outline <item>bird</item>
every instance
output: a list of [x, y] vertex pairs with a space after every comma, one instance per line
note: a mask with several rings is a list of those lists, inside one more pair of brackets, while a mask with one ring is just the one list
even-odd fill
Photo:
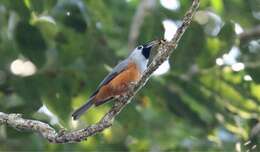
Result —
[[141, 77], [144, 72], [147, 68], [148, 67], [148, 63], [152, 48], [156, 46], [160, 43], [157, 39], [146, 44], [137, 46], [130, 54], [127, 58], [117, 64], [113, 69], [101, 82], [98, 86], [96, 90], [91, 95], [84, 105], [83, 105], [79, 108], [73, 112], [72, 116], [73, 120], [77, 120], [83, 114], [93, 105], [98, 106], [103, 104], [127, 92], [129, 88], [129, 85], [134, 83], [138, 81]]

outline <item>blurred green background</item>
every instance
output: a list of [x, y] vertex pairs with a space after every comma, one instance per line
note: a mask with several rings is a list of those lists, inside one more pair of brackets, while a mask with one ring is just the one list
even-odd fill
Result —
[[[179, 45], [168, 62], [161, 67], [134, 99], [119, 115], [111, 128], [80, 143], [72, 144], [50, 144], [38, 134], [27, 132], [20, 132], [5, 126], [0, 126], [0, 151], [37, 151], [41, 150], [52, 151], [88, 150], [95, 151], [229, 151], [260, 151], [260, 40], [260, 2], [256, 0], [202, 0], [199, 10], [195, 16], [192, 24], [184, 35]], [[134, 46], [159, 38], [170, 38], [178, 26], [185, 12], [191, 4], [191, 0], [43, 0], [0, 0], [0, 111], [8, 113], [23, 113], [25, 118], [37, 119], [52, 124], [56, 129], [65, 128], [70, 131], [96, 122], [110, 109], [112, 102], [90, 110], [78, 121], [71, 121], [71, 112], [82, 105], [98, 84], [118, 61], [126, 57]], [[129, 40], [131, 24], [140, 24], [140, 30], [132, 30], [138, 34], [137, 39]], [[138, 12], [144, 13], [144, 18], [133, 23], [133, 18]]]

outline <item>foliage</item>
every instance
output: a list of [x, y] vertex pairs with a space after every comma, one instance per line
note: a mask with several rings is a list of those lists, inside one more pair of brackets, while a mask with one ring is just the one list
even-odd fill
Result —
[[[240, 0], [203, 0], [201, 4], [200, 10], [197, 14], [192, 25], [183, 37], [177, 49], [170, 60], [171, 69], [166, 74], [153, 77], [141, 92], [116, 119], [112, 127], [84, 142], [76, 144], [59, 145], [49, 144], [37, 134], [17, 132], [11, 128], [0, 126], [0, 151], [37, 150], [62, 151], [75, 150], [79, 151], [88, 150], [114, 150], [144, 151], [151, 150], [167, 150], [184, 151], [191, 150], [216, 151], [243, 150], [252, 149], [259, 150], [259, 146], [255, 147], [259, 142], [260, 88], [260, 63], [260, 39], [254, 38], [244, 42], [240, 37], [238, 26], [246, 30], [252, 29], [260, 23], [256, 16], [257, 0], [246, 1]], [[112, 103], [89, 110], [78, 122], [71, 122], [71, 112], [84, 103], [100, 81], [118, 61], [119, 61], [128, 55], [127, 44], [130, 26], [139, 1], [135, 0], [124, 1], [108, 0], [99, 1], [93, 0], [41, 0], [1, 0], [0, 5], [0, 111], [11, 113], [23, 113], [27, 117], [49, 122], [58, 129], [65, 128], [69, 130], [82, 127], [97, 121], [107, 112]], [[181, 0], [179, 9], [173, 11], [165, 8], [158, 1], [156, 6], [146, 18], [140, 32], [138, 43], [144, 43], [162, 36], [164, 31], [161, 21], [168, 19], [178, 22], [190, 5], [190, 1]], [[55, 116], [37, 111], [44, 105], [55, 115]], [[56, 115], [58, 122], [54, 120]]]

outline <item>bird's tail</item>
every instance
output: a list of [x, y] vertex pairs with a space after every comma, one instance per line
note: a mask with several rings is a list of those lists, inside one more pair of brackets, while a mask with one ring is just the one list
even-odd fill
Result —
[[94, 102], [93, 98], [89, 98], [91, 99], [84, 104], [84, 105], [79, 108], [74, 112], [73, 112], [72, 116], [74, 121], [75, 120], [76, 120], [86, 111], [94, 104]]

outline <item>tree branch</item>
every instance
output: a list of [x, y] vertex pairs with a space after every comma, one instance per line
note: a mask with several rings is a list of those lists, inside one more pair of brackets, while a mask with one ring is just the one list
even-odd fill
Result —
[[79, 142], [88, 139], [86, 138], [104, 130], [112, 125], [114, 119], [127, 104], [134, 96], [145, 84], [152, 74], [164, 61], [168, 59], [173, 51], [177, 47], [178, 43], [185, 31], [189, 26], [192, 20], [192, 18], [196, 11], [199, 5], [199, 0], [194, 0], [190, 8], [186, 13], [183, 19], [180, 27], [178, 28], [176, 33], [172, 40], [168, 42], [164, 41], [159, 45], [158, 52], [151, 63], [148, 68], [144, 73], [141, 80], [131, 86], [129, 90], [126, 94], [119, 97], [112, 108], [105, 115], [98, 123], [89, 126], [83, 129], [67, 132], [57, 133], [52, 127], [45, 123], [35, 120], [23, 119], [20, 114], [7, 114], [0, 112], [0, 124], [5, 124], [19, 130], [27, 130], [39, 133], [50, 142], [55, 143], [66, 143]]

